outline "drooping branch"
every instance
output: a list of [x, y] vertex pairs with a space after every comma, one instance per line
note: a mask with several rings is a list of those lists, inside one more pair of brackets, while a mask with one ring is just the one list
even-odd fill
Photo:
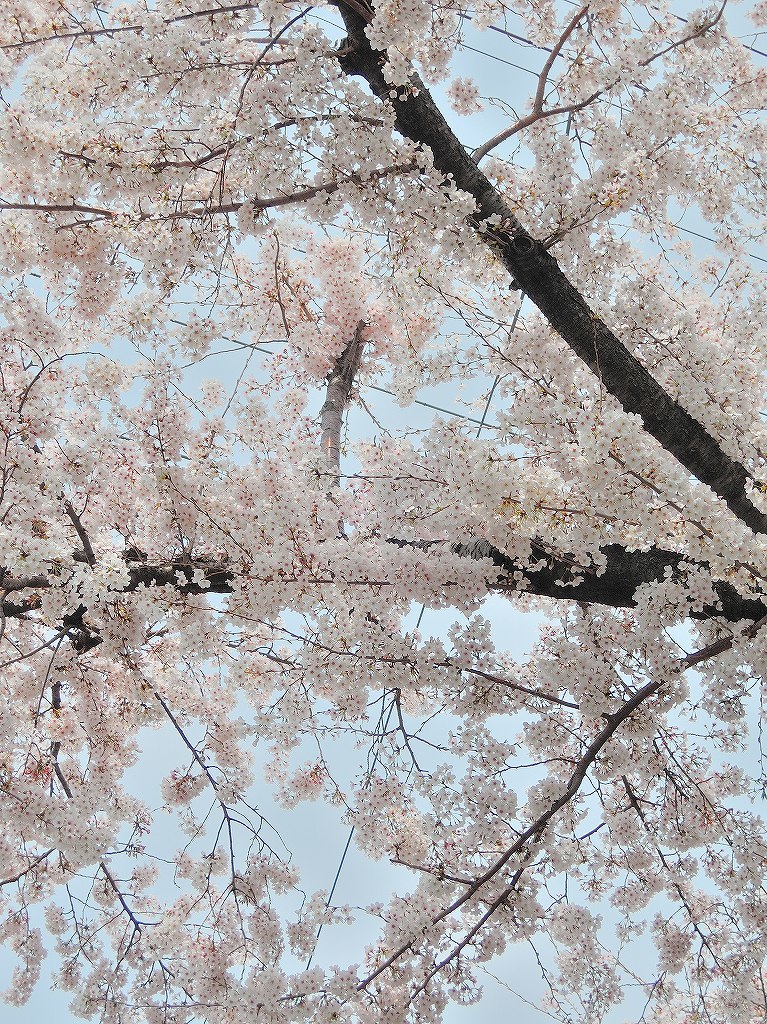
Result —
[[414, 73], [408, 87], [395, 90], [382, 74], [387, 54], [372, 49], [364, 30], [370, 19], [345, 0], [335, 0], [348, 34], [337, 59], [346, 74], [363, 77], [375, 94], [394, 108], [397, 129], [408, 139], [431, 150], [434, 166], [476, 201], [476, 217], [471, 220], [479, 236], [488, 243], [515, 280], [575, 354], [597, 375], [600, 381], [628, 413], [639, 415], [646, 430], [697, 479], [711, 488], [741, 521], [758, 533], [767, 533], [767, 516], [752, 505], [745, 492], [749, 475], [743, 465], [728, 456], [706, 429], [683, 408], [660, 385], [589, 306], [585, 298], [565, 276], [553, 255], [532, 237], [479, 168], [452, 131], [420, 78]]

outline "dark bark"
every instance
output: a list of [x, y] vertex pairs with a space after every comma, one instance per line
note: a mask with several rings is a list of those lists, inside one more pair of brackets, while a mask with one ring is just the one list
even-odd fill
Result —
[[[395, 90], [385, 81], [382, 70], [386, 55], [372, 49], [365, 34], [365, 20], [342, 0], [335, 0], [349, 34], [339, 53], [339, 62], [346, 74], [363, 77], [374, 93], [394, 108], [397, 128], [403, 136], [431, 150], [434, 166], [475, 199], [477, 206], [475, 229], [504, 263], [510, 274], [576, 355], [593, 371], [626, 412], [639, 415], [647, 431], [695, 477], [719, 495], [738, 518], [756, 533], [767, 533], [767, 516], [757, 510], [746, 496], [745, 485], [749, 475], [743, 466], [725, 454], [715, 439], [685, 409], [672, 399], [591, 309], [583, 295], [569, 282], [553, 256], [537, 241], [531, 237], [457, 139], [418, 76], [412, 78], [413, 89]], [[491, 217], [495, 219], [491, 230], [484, 222]]]
[[[628, 551], [618, 545], [609, 545], [601, 549], [607, 560], [605, 571], [598, 575], [594, 567], [580, 567], [571, 556], [553, 554], [540, 543], [533, 542], [530, 560], [516, 562], [484, 540], [467, 544], [453, 544], [450, 550], [462, 556], [475, 559], [489, 558], [502, 574], [500, 578], [488, 581], [488, 590], [506, 594], [518, 592], [560, 600], [572, 600], [616, 607], [634, 607], [636, 589], [641, 585], [662, 579], [667, 568], [677, 577], [687, 565], [692, 570], [706, 566], [686, 561], [681, 554], [656, 548], [645, 551]], [[143, 554], [140, 559], [128, 557], [130, 581], [123, 592], [130, 593], [142, 587], [172, 587], [175, 592], [186, 595], [232, 594], [237, 574], [226, 562], [208, 558], [152, 563]], [[721, 617], [728, 621], [757, 620], [767, 615], [767, 602], [757, 598], [741, 596], [729, 583], [714, 583], [718, 604], [690, 614], [695, 618]], [[52, 585], [50, 578], [43, 576], [25, 578], [4, 576], [0, 581], [0, 586], [6, 594], [45, 589]], [[3, 600], [2, 613], [8, 618], [25, 616], [40, 606], [40, 596], [34, 594], [22, 601]], [[63, 619], [64, 627], [88, 630], [85, 607], [81, 605]], [[443, 546], [443, 542], [406, 541], [390, 538], [385, 542], [403, 548], [415, 548], [426, 552]], [[204, 582], [191, 582], [194, 571], [202, 572]], [[180, 573], [189, 582], [180, 582]]]
[[[530, 593], [542, 596], [626, 608], [635, 606], [635, 591], [642, 585], [663, 579], [666, 569], [671, 568], [673, 577], [683, 573], [685, 565], [692, 570], [709, 567], [691, 563], [676, 553], [655, 548], [645, 551], [629, 551], [619, 545], [607, 545], [600, 550], [607, 560], [606, 568], [599, 576], [593, 568], [582, 568], [569, 559], [558, 557], [533, 543], [533, 556], [540, 565], [535, 568], [519, 565], [484, 540], [470, 545], [455, 545], [454, 550], [475, 558], [490, 557], [495, 565], [510, 577], [516, 572], [522, 571]], [[758, 619], [767, 614], [767, 604], [760, 599], [743, 597], [731, 584], [716, 581], [714, 588], [719, 603], [690, 613], [691, 617], [701, 619], [720, 616], [732, 622]], [[495, 584], [494, 589], [500, 592], [521, 591], [522, 586], [501, 582]]]

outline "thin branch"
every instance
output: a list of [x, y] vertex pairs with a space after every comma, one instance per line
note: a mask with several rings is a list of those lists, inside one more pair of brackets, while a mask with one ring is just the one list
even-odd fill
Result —
[[2, 887], [19, 881], [31, 871], [40, 863], [48, 858], [51, 854], [55, 852], [55, 848], [51, 848], [34, 858], [28, 866], [15, 874], [4, 879], [0, 880], [0, 887]]
[[[431, 926], [435, 926], [452, 915], [478, 893], [485, 884], [497, 875], [516, 854], [523, 852], [531, 841], [537, 843], [558, 811], [568, 804], [578, 792], [589, 769], [601, 751], [617, 730], [646, 699], [658, 693], [663, 685], [661, 681], [652, 681], [636, 692], [619, 711], [606, 717], [607, 723], [588, 746], [578, 762], [565, 790], [517, 839], [505, 852], [467, 887], [465, 891], [448, 906], [431, 919]], [[414, 939], [399, 946], [372, 972], [357, 985], [358, 992], [363, 990], [413, 947]], [[508, 897], [509, 886], [491, 903], [490, 912], [483, 917], [482, 924]], [[517, 875], [510, 887], [516, 886]], [[525, 869], [523, 864], [519, 870]]]
[[746, 639], [753, 639], [767, 622], [767, 615], [765, 615], [741, 633], [720, 639], [708, 645], [704, 648], [688, 655], [682, 659], [682, 663], [685, 668], [693, 667], [732, 648], [737, 643]]
[[483, 679], [516, 692], [520, 692], [537, 699], [572, 709], [578, 710], [579, 705], [541, 690], [530, 688], [518, 683], [509, 681], [495, 674], [477, 668], [455, 664], [449, 660], [440, 664], [450, 668], [455, 668], [462, 672], [478, 676]]
[[[0, 50], [12, 50], [26, 48], [59, 40], [84, 38], [92, 41], [100, 37], [110, 37], [124, 33], [140, 33], [145, 31], [145, 27], [141, 23], [127, 26], [122, 26], [91, 28], [82, 27], [68, 32], [53, 33], [49, 35], [22, 40], [17, 42], [0, 45]], [[242, 3], [228, 6], [219, 6], [169, 18], [163, 19], [165, 26], [195, 18], [204, 17], [211, 18], [217, 16], [255, 9], [256, 5], [252, 3]], [[269, 42], [269, 40], [253, 39], [249, 41], [259, 44]]]
[[143, 928], [149, 926], [151, 922], [139, 920], [127, 902], [123, 893], [110, 871], [105, 862], [101, 859], [99, 866], [102, 872], [109, 883], [117, 898], [123, 910], [128, 917], [132, 925], [135, 934], [141, 935]]
[[[543, 105], [545, 89], [551, 68], [562, 47], [587, 12], [589, 5], [587, 4], [576, 13], [551, 51], [538, 79], [538, 84], [531, 112], [494, 136], [481, 146], [472, 151], [472, 158], [478, 163], [495, 148], [525, 128], [541, 120], [564, 114], [570, 114], [580, 111], [614, 88], [617, 83], [611, 82], [597, 89], [584, 99], [544, 110]], [[669, 52], [703, 35], [718, 23], [724, 11], [724, 4], [719, 11], [711, 18], [689, 34], [672, 42], [667, 46], [641, 61], [638, 66], [646, 67]]]
[[72, 505], [68, 500], [63, 500], [64, 508], [73, 524], [83, 547], [86, 561], [91, 567], [95, 565], [97, 560], [87, 533], [79, 516]]
[[[543, 105], [548, 76], [555, 61], [566, 41], [572, 34], [589, 9], [589, 5], [585, 4], [573, 17], [550, 52], [539, 77], [531, 113], [525, 117], [520, 119], [512, 126], [504, 130], [473, 151], [472, 156], [477, 163], [492, 150], [524, 128], [542, 118], [573, 109], [561, 107], [544, 112]], [[581, 103], [585, 106], [599, 96], [599, 92]]]
[[407, 173], [416, 169], [418, 165], [413, 160], [381, 168], [362, 174], [355, 172], [282, 196], [225, 203], [197, 205], [189, 209], [174, 210], [167, 213], [116, 211], [104, 207], [87, 205], [80, 202], [59, 203], [17, 202], [0, 198], [0, 210], [30, 212], [47, 214], [78, 213], [89, 215], [87, 220], [79, 221], [63, 226], [75, 226], [113, 220], [119, 217], [142, 223], [148, 222], [159, 223], [181, 220], [209, 219], [214, 216], [237, 214], [245, 205], [256, 211], [263, 211], [309, 200], [321, 194], [331, 195], [350, 184], [362, 186], [392, 174]]

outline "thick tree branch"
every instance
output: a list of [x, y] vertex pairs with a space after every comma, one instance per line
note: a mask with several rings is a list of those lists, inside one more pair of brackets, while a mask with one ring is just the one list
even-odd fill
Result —
[[[604, 546], [600, 553], [606, 557], [606, 568], [598, 576], [595, 569], [581, 566], [566, 556], [551, 553], [546, 547], [534, 541], [532, 545], [532, 557], [537, 560], [534, 567], [516, 562], [485, 541], [477, 541], [469, 545], [455, 545], [453, 550], [474, 558], [489, 557], [506, 575], [492, 588], [501, 592], [520, 591], [542, 596], [617, 607], [634, 607], [636, 590], [641, 586], [662, 580], [668, 568], [677, 576], [685, 565], [691, 570], [708, 569], [706, 565], [692, 562], [677, 553], [657, 548], [641, 551], [630, 551], [617, 544]], [[709, 606], [700, 611], [691, 611], [691, 617], [699, 619], [720, 616], [730, 621], [758, 619], [767, 613], [767, 603], [759, 599], [743, 597], [730, 583], [714, 582], [719, 607]], [[524, 577], [518, 583], [515, 577], [520, 574]]]
[[[456, 554], [473, 559], [489, 558], [501, 572], [500, 578], [489, 581], [487, 589], [506, 594], [518, 593], [618, 607], [634, 607], [637, 587], [663, 579], [667, 568], [676, 576], [687, 566], [693, 571], [707, 566], [691, 562], [678, 553], [656, 548], [645, 551], [629, 551], [616, 544], [600, 549], [606, 560], [606, 568], [599, 576], [594, 568], [584, 567], [565, 555], [552, 553], [541, 543], [533, 542], [530, 560], [513, 560], [486, 541], [476, 541], [469, 544], [455, 544], [450, 547]], [[130, 582], [114, 595], [133, 592], [142, 587], [171, 587], [181, 595], [228, 594], [233, 592], [237, 573], [227, 562], [206, 556], [186, 561], [136, 561], [136, 552], [126, 553]], [[730, 584], [716, 581], [713, 585], [718, 603], [690, 613], [693, 618], [721, 617], [730, 622], [757, 621], [767, 614], [767, 601], [743, 596]], [[0, 587], [6, 597], [2, 603], [3, 614], [8, 618], [24, 616], [40, 606], [40, 597], [33, 594], [24, 601], [9, 601], [6, 596], [26, 590], [45, 590], [56, 582], [43, 574], [29, 577], [2, 576]], [[415, 548], [425, 551], [442, 546], [442, 542], [412, 542], [389, 538], [387, 543], [403, 548]], [[64, 625], [81, 628], [84, 609], [81, 605]]]
[[576, 355], [580, 357], [627, 412], [640, 416], [646, 430], [696, 478], [711, 488], [742, 522], [758, 533], [767, 533], [767, 516], [752, 505], [745, 492], [749, 475], [743, 466], [728, 456], [698, 421], [670, 397], [589, 306], [583, 295], [570, 283], [551, 254], [528, 233], [454, 135], [422, 81], [414, 73], [409, 87], [395, 90], [383, 77], [386, 54], [373, 50], [365, 34], [366, 20], [344, 0], [334, 0], [349, 34], [339, 53], [339, 63], [346, 74], [363, 77], [376, 95], [393, 106], [398, 130], [407, 138], [430, 149], [435, 167], [476, 200], [476, 218], [472, 221], [479, 235], [491, 246], [515, 280]]

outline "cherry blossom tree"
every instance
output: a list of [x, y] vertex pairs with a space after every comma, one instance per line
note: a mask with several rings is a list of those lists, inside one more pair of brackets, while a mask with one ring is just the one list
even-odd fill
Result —
[[[0, 935], [19, 960], [8, 1000], [26, 1000], [48, 950], [76, 1015], [105, 1022], [436, 1022], [451, 1001], [476, 1002], [486, 965], [506, 949], [532, 949], [554, 1019], [592, 1024], [626, 1017], [662, 1024], [761, 1022], [767, 1013], [767, 838], [758, 806], [764, 795], [762, 678], [767, 668], [767, 433], [764, 418], [767, 289], [750, 253], [765, 231], [767, 68], [731, 27], [723, 4], [675, 12], [667, 2], [480, 0], [472, 6], [421, 0], [211, 3], [207, 0], [7, 0], [0, 28], [4, 157], [0, 171], [0, 244], [3, 256], [1, 401]], [[369, 858], [401, 865], [402, 891], [355, 909], [304, 888], [256, 795], [261, 772], [286, 809], [325, 799]], [[422, 388], [471, 380], [484, 390], [480, 423], [437, 415], [425, 429], [379, 425], [365, 396], [383, 387], [408, 411]], [[466, 31], [511, 44], [522, 37], [536, 63], [531, 97], [498, 87], [487, 97], [460, 61]], [[547, 617], [529, 657], [515, 660], [486, 615], [488, 596]], [[353, 964], [313, 964], [318, 932], [359, 920], [378, 926]], [[133, 781], [152, 729], [178, 747], [156, 811]], [[417, 608], [442, 609], [453, 623], [439, 638], [415, 625]], [[697, 250], [677, 226], [688, 210], [715, 244]], [[169, 848], [156, 833], [170, 811], [178, 831]], [[335, 751], [344, 740], [359, 752], [353, 771]], [[757, 28], [767, 20], [763, 2], [748, 11]]]

